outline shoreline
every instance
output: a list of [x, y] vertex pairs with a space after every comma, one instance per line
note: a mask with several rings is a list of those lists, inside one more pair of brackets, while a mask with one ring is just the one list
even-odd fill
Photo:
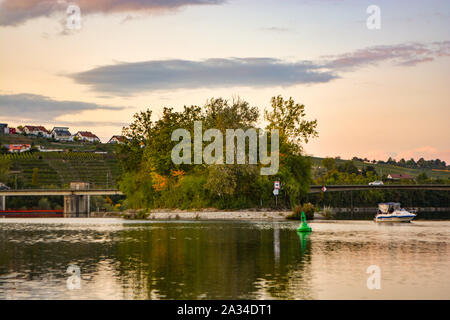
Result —
[[[275, 211], [256, 211], [246, 210], [236, 211], [204, 210], [189, 211], [177, 210], [156, 210], [148, 213], [148, 217], [144, 220], [234, 220], [238, 221], [253, 220], [266, 220], [277, 221], [281, 220], [284, 221], [289, 219], [285, 218], [292, 212], [279, 210]], [[127, 213], [122, 213], [120, 216], [125, 219], [134, 219], [138, 212], [129, 212]]]

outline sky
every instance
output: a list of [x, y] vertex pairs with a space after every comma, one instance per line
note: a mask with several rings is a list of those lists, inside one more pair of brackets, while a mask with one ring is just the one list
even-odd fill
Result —
[[[180, 110], [186, 105], [204, 105], [207, 100], [214, 97], [232, 98], [238, 96], [263, 110], [269, 107], [271, 96], [282, 95], [305, 105], [307, 119], [317, 119], [319, 136], [303, 146], [307, 154], [317, 156], [365, 157], [379, 160], [409, 158], [441, 159], [450, 164], [450, 1], [324, 0], [165, 0], [0, 0], [0, 121], [13, 126], [21, 125], [68, 126], [73, 133], [79, 130], [93, 131], [105, 142], [132, 121], [133, 113], [150, 108], [157, 119], [165, 106]], [[380, 20], [373, 20], [373, 11], [366, 12], [372, 4], [379, 8]], [[378, 29], [368, 28], [367, 19], [380, 23]]]

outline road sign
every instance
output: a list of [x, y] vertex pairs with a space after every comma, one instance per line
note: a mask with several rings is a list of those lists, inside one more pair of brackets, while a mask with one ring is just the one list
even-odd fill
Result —
[[321, 190], [323, 191], [321, 192], [326, 192], [327, 189], [324, 185]]
[[274, 189], [273, 192], [274, 195], [277, 196], [279, 195], [279, 189]]
[[281, 188], [280, 181], [275, 181], [274, 184], [274, 189], [280, 189]]

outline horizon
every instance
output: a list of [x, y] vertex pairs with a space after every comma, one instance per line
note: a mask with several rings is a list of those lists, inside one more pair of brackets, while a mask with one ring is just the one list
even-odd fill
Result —
[[[140, 5], [114, 5], [92, 1], [56, 1], [54, 6], [38, 6], [44, 1], [2, 0], [0, 4], [0, 40], [3, 45], [0, 54], [2, 73], [0, 77], [0, 121], [15, 127], [21, 125], [64, 126], [76, 131], [90, 131], [105, 142], [131, 122], [134, 113], [151, 107], [155, 121], [165, 106], [180, 110], [186, 105], [203, 105], [207, 99], [221, 97], [228, 99], [238, 96], [263, 110], [268, 107], [272, 96], [292, 97], [298, 103], [305, 105], [307, 119], [317, 119], [319, 136], [303, 146], [306, 154], [319, 157], [365, 158], [385, 161], [390, 157], [394, 159], [440, 159], [450, 164], [449, 125], [450, 114], [448, 85], [450, 78], [450, 3], [445, 1], [381, 1], [329, 0], [316, 3], [307, 0], [278, 2], [272, 1], [177, 1], [159, 5], [152, 1], [134, 1]], [[75, 13], [67, 14], [66, 9], [72, 3], [80, 5], [81, 28], [67, 28], [66, 21]], [[381, 29], [369, 29], [367, 8], [374, 4], [380, 7]]]

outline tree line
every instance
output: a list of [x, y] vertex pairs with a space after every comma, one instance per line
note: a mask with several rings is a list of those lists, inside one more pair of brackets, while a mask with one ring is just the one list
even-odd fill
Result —
[[[220, 209], [235, 209], [253, 207], [270, 207], [274, 205], [273, 184], [276, 179], [282, 182], [284, 204], [290, 206], [299, 203], [311, 184], [311, 161], [304, 154], [302, 145], [318, 135], [316, 120], [306, 120], [305, 105], [296, 103], [292, 98], [286, 99], [278, 95], [272, 98], [270, 106], [264, 113], [265, 126], [260, 128], [258, 124], [261, 119], [260, 109], [239, 98], [230, 101], [222, 98], [212, 98], [203, 106], [185, 106], [182, 111], [176, 111], [172, 108], [164, 108], [160, 118], [154, 122], [151, 109], [136, 113], [131, 124], [123, 129], [122, 134], [126, 137], [128, 142], [117, 146], [117, 155], [124, 169], [119, 187], [127, 195], [127, 206], [131, 208], [179, 208], [183, 209], [212, 207]], [[172, 132], [180, 127], [186, 129], [193, 135], [194, 121], [202, 121], [202, 131], [213, 128], [225, 133], [227, 129], [263, 129], [269, 133], [273, 129], [279, 129], [279, 151], [280, 159], [278, 175], [273, 176], [260, 175], [261, 164], [251, 164], [247, 161], [243, 164], [174, 164], [171, 159], [171, 152], [177, 142], [171, 140]]]

